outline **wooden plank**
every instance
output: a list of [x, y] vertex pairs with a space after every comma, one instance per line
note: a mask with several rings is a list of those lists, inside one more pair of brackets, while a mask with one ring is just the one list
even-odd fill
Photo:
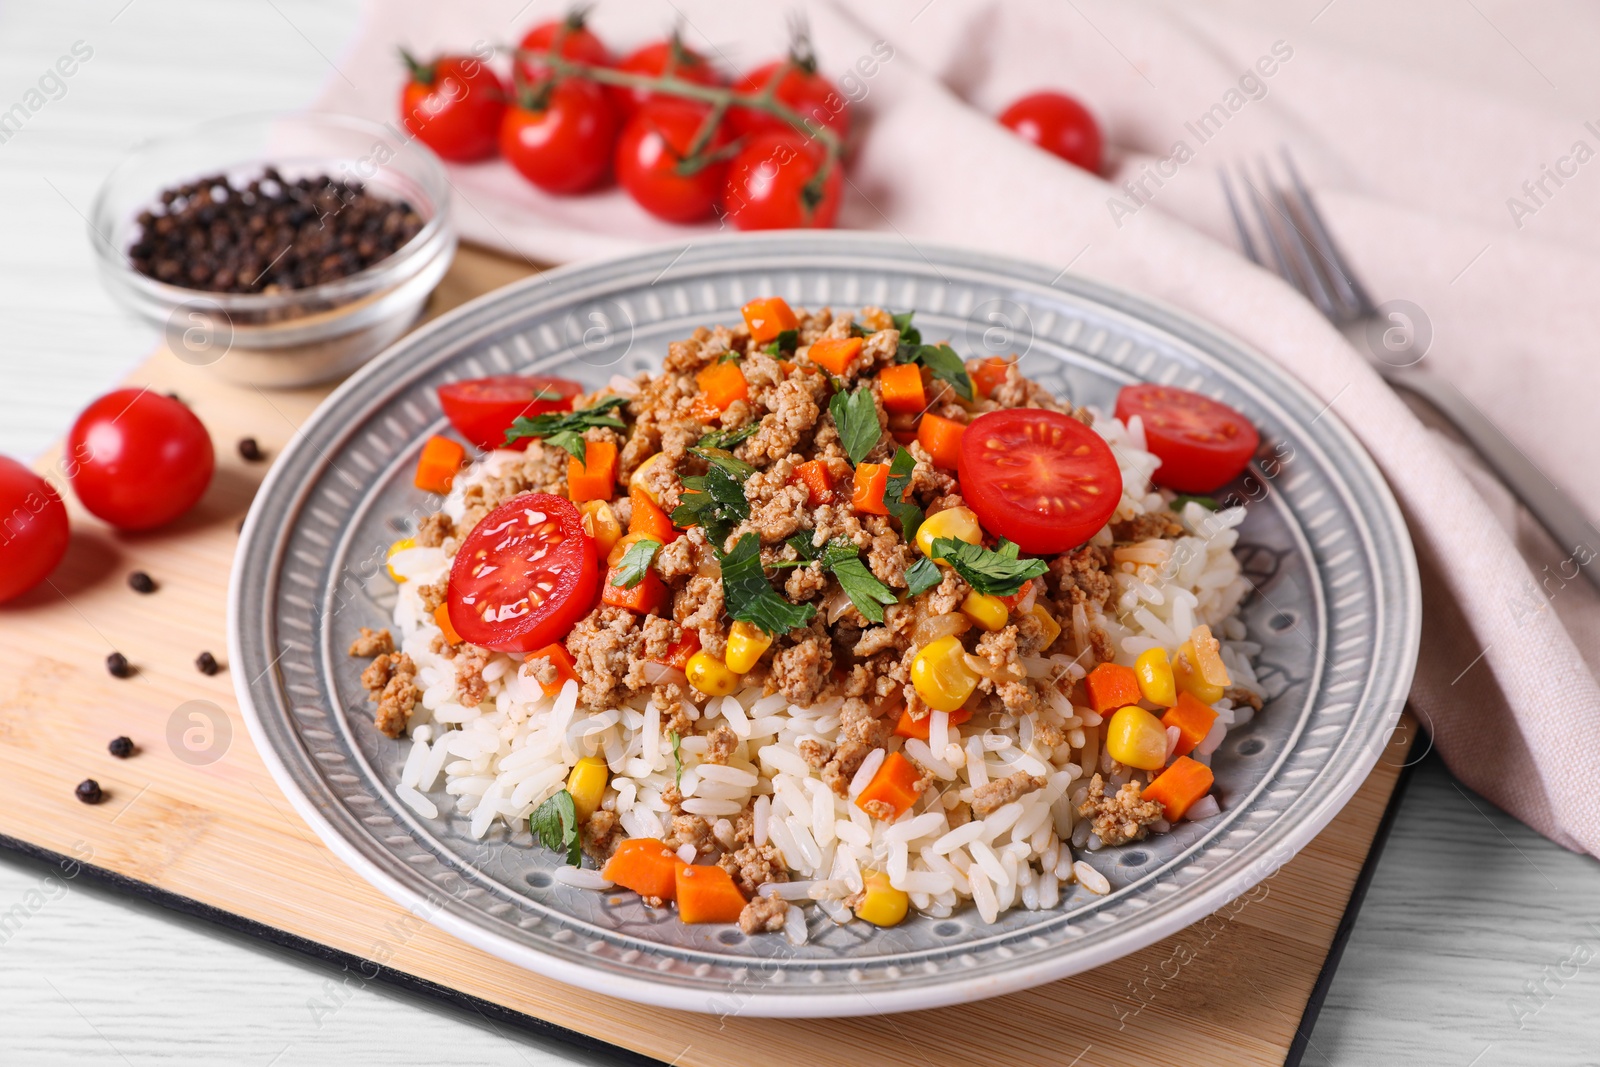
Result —
[[[146, 535], [118, 534], [73, 507], [74, 537], [67, 559], [51, 581], [0, 612], [0, 833], [399, 971], [666, 1061], [689, 1065], [856, 1062], [869, 1056], [884, 1064], [988, 1062], [1171, 1064], [1282, 1064], [1399, 772], [1393, 746], [1352, 802], [1299, 856], [1261, 886], [1197, 925], [1105, 968], [1026, 992], [962, 1007], [876, 1019], [768, 1020], [673, 1013], [585, 993], [523, 971], [455, 940], [390, 902], [341, 863], [292, 811], [249, 742], [226, 673], [202, 676], [193, 660], [204, 649], [221, 658], [225, 644], [226, 582], [240, 520], [268, 464], [244, 462], [233, 445], [241, 435], [254, 435], [272, 459], [328, 390], [265, 391], [229, 386], [210, 372], [159, 353], [134, 374], [132, 383], [178, 392], [207, 424], [218, 447], [218, 478], [199, 507], [168, 530]], [[430, 316], [527, 273], [528, 267], [465, 248], [430, 306]], [[72, 788], [89, 776], [106, 789], [106, 802], [92, 808], [75, 802]], [[118, 733], [133, 737], [140, 752], [126, 762], [109, 756], [105, 744]], [[148, 571], [160, 586], [152, 595], [137, 595], [124, 580], [134, 568]], [[105, 655], [126, 654], [136, 673], [119, 681], [104, 670]], [[59, 481], [58, 452], [39, 465]]]

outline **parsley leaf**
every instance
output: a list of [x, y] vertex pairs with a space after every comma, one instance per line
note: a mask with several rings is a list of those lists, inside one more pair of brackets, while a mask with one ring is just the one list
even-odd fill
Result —
[[748, 477], [756, 471], [753, 466], [739, 459], [726, 449], [715, 447], [704, 447], [697, 445], [690, 448], [689, 452], [706, 460], [736, 478], [743, 479]]
[[842, 444], [852, 464], [858, 466], [883, 435], [876, 406], [869, 388], [862, 387], [852, 393], [836, 392], [829, 403], [829, 410], [838, 428]]
[[706, 434], [697, 442], [697, 446], [703, 448], [718, 448], [728, 450], [732, 449], [758, 432], [760, 426], [760, 422], [753, 422], [736, 430], [715, 430]]
[[826, 547], [822, 556], [822, 565], [831, 572], [858, 611], [871, 622], [880, 623], [884, 621], [884, 605], [898, 603], [898, 597], [870, 571], [860, 558], [859, 549], [848, 541], [835, 540]]
[[793, 353], [798, 345], [798, 331], [793, 329], [780, 331], [775, 340], [766, 345], [763, 350], [766, 354], [776, 357], [786, 353]]
[[618, 563], [618, 572], [611, 582], [612, 586], [628, 589], [632, 589], [644, 579], [656, 554], [662, 547], [661, 543], [652, 539], [644, 538], [630, 545]]
[[802, 530], [790, 536], [785, 542], [795, 550], [799, 558], [795, 560], [781, 560], [766, 565], [773, 569], [788, 569], [808, 566], [820, 559], [823, 552], [812, 544], [813, 530]]
[[918, 344], [913, 346], [902, 345], [897, 352], [897, 361], [901, 363], [916, 362], [928, 367], [935, 378], [948, 382], [962, 399], [972, 401], [975, 395], [972, 381], [960, 356], [946, 342], [935, 345]]
[[932, 556], [943, 560], [955, 569], [977, 592], [990, 595], [1007, 596], [1015, 594], [1026, 580], [1046, 574], [1049, 565], [1042, 559], [1019, 560], [1017, 545], [1003, 539], [996, 550], [948, 538], [934, 539]]
[[577, 813], [574, 798], [566, 789], [562, 789], [538, 806], [530, 817], [530, 830], [545, 848], [566, 852], [568, 865], [582, 867], [582, 851], [579, 836]]
[[681, 527], [701, 525], [713, 545], [720, 545], [739, 522], [749, 518], [750, 510], [742, 484], [720, 466], [712, 466], [705, 476], [690, 476], [682, 479], [683, 487], [696, 492], [681, 495], [679, 504], [672, 512], [671, 519], [674, 525]]
[[736, 350], [729, 350], [721, 355], [716, 361], [717, 364], [732, 362], [736, 362], [743, 358], [743, 353]]
[[906, 572], [909, 596], [915, 596], [940, 584], [944, 577], [935, 563], [930, 559], [925, 557], [917, 560]]
[[625, 423], [611, 412], [627, 404], [630, 398], [619, 396], [611, 396], [590, 407], [569, 412], [548, 412], [529, 417], [518, 417], [505, 432], [505, 444], [510, 445], [524, 437], [537, 437], [568, 452], [581, 463], [586, 463], [586, 452], [583, 431], [592, 427], [610, 427], [616, 429], [625, 429]]
[[892, 315], [894, 326], [898, 332], [901, 344], [916, 346], [922, 343], [921, 331], [912, 324], [914, 311], [908, 311], [904, 313]]
[[1187, 503], [1194, 502], [1211, 511], [1221, 510], [1221, 506], [1215, 498], [1208, 496], [1180, 494], [1171, 501], [1169, 506], [1172, 511], [1181, 512]]
[[681, 752], [681, 738], [676, 730], [669, 730], [668, 734], [672, 745], [672, 751], [675, 764], [675, 786], [681, 788], [681, 778], [683, 770], [683, 762]]
[[717, 552], [721, 568], [725, 607], [731, 618], [753, 624], [767, 633], [777, 636], [808, 623], [817, 611], [812, 604], [797, 605], [789, 602], [775, 590], [766, 577], [760, 558], [760, 539], [755, 533], [748, 533], [740, 537], [731, 553]]
[[906, 499], [916, 461], [906, 448], [899, 446], [890, 465], [884, 496], [885, 508], [901, 523], [903, 539], [908, 543], [914, 542], [918, 529], [924, 518], [922, 508]]

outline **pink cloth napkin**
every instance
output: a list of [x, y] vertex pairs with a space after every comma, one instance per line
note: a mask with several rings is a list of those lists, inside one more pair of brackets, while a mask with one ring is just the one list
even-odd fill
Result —
[[[1600, 596], [1576, 571], [1600, 546], [1555, 546], [1469, 452], [1423, 422], [1316, 311], [1287, 286], [1237, 255], [1215, 171], [1291, 146], [1331, 226], [1375, 300], [1406, 299], [1423, 308], [1435, 335], [1426, 361], [1488, 412], [1542, 469], [1600, 519], [1600, 470], [1583, 429], [1600, 394], [1600, 362], [1590, 357], [1600, 279], [1600, 158], [1600, 127], [1547, 102], [1538, 61], [1564, 79], [1588, 61], [1541, 20], [1541, 35], [1518, 23], [1521, 50], [1490, 19], [1515, 19], [1516, 8], [1473, 5], [1485, 22], [1455, 25], [1427, 74], [1397, 48], [1394, 62], [1327, 44], [1329, 37], [1396, 39], [1419, 33], [1416, 12], [1326, 12], [1298, 12], [1290, 24], [1274, 4], [1250, 20], [1182, 7], [1095, 2], [899, 0], [855, 7], [818, 1], [804, 7], [824, 72], [842, 82], [852, 69], [861, 136], [839, 225], [1026, 257], [1154, 296], [1208, 320], [1275, 358], [1327, 401], [1377, 459], [1405, 510], [1422, 568], [1426, 624], [1412, 701], [1450, 767], [1468, 785], [1565, 847], [1600, 855], [1600, 811], [1589, 795], [1600, 774]], [[579, 198], [548, 198], [495, 162], [451, 168], [464, 236], [542, 264], [593, 258], [715, 230], [658, 224], [616, 190]], [[425, 53], [515, 43], [527, 27], [563, 10], [549, 0], [471, 0], [454, 4], [374, 2], [319, 106], [392, 121], [402, 77], [395, 46]], [[591, 23], [617, 49], [630, 49], [682, 22], [687, 42], [731, 68], [747, 68], [781, 53], [793, 7], [680, 0], [604, 0]], [[1073, 92], [1100, 115], [1109, 141], [1109, 175], [1097, 179], [1023, 143], [991, 119], [1013, 98], [1043, 86]], [[855, 65], [882, 40], [893, 52], [866, 76]], [[1517, 85], [1518, 91], [1482, 92], [1472, 79]]]

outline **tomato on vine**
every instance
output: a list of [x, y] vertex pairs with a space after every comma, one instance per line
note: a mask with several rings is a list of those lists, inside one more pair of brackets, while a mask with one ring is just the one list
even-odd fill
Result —
[[521, 52], [515, 60], [516, 75], [519, 82], [534, 85], [551, 78], [554, 73], [549, 64], [528, 53], [551, 53], [570, 61], [598, 66], [609, 66], [612, 58], [607, 47], [586, 25], [586, 11], [580, 8], [572, 11], [563, 19], [547, 21], [536, 26], [525, 35], [518, 46]]
[[691, 101], [663, 97], [648, 102], [626, 123], [616, 148], [615, 167], [619, 182], [637, 202], [654, 216], [673, 222], [696, 222], [711, 216], [727, 179], [728, 164], [723, 152], [729, 139], [721, 123], [708, 130], [711, 108]]
[[740, 231], [791, 228], [832, 228], [842, 196], [843, 176], [838, 159], [829, 160], [824, 149], [816, 142], [793, 130], [776, 130], [754, 135], [731, 163], [722, 198], [724, 214]]
[[573, 194], [590, 190], [606, 178], [619, 125], [614, 107], [604, 91], [591, 81], [567, 77], [535, 87], [520, 87], [514, 105], [506, 110], [500, 134], [500, 151], [507, 161], [534, 185], [552, 194]]
[[[799, 41], [789, 57], [767, 63], [745, 74], [735, 85], [736, 91], [743, 93], [771, 92], [773, 99], [796, 112], [808, 121], [831, 129], [842, 139], [848, 134], [850, 122], [848, 102], [832, 82], [817, 72], [816, 60], [807, 42]], [[748, 108], [734, 107], [729, 111], [729, 122], [735, 132], [744, 135], [770, 131], [788, 131], [792, 126], [772, 114]]]
[[[659, 78], [670, 75], [689, 83], [708, 86], [721, 86], [724, 80], [706, 57], [683, 44], [680, 37], [675, 34], [672, 38], [642, 46], [615, 65], [616, 71], [651, 78]], [[620, 113], [625, 119], [648, 101], [662, 98], [660, 94], [643, 87], [612, 86], [609, 91]]]
[[401, 94], [401, 116], [408, 130], [443, 159], [466, 163], [485, 158], [495, 153], [506, 96], [503, 82], [480, 60], [471, 56], [445, 56], [423, 65], [402, 49], [401, 54], [410, 74]]

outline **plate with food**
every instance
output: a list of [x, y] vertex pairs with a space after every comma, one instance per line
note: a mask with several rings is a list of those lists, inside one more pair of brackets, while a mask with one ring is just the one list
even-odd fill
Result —
[[1106, 287], [1013, 260], [849, 234], [795, 234], [705, 242], [556, 270], [494, 292], [418, 331], [339, 387], [279, 458], [250, 511], [232, 578], [230, 640], [240, 700], [259, 750], [297, 809], [336, 853], [388, 895], [469, 943], [555, 979], [665, 1007], [793, 1017], [921, 1009], [1016, 990], [1107, 963], [1207, 915], [1275, 871], [1339, 811], [1387, 744], [1411, 681], [1421, 614], [1415, 561], [1398, 509], [1371, 461], [1328, 409], [1265, 358], [1181, 313]]

